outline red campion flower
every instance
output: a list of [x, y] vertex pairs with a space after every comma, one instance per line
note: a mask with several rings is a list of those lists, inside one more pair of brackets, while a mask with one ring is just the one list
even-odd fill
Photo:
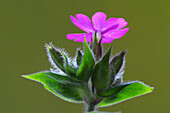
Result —
[[[124, 28], [128, 23], [122, 18], [110, 18], [107, 20], [106, 21], [107, 15], [105, 13], [101, 12], [96, 12], [92, 17], [92, 22], [91, 21], [86, 15], [80, 14], [76, 14], [75, 17], [71, 16], [70, 15], [71, 20], [75, 26], [76, 25], [79, 28], [85, 31], [86, 33], [68, 34], [66, 37], [71, 40], [73, 40], [77, 42], [84, 42], [84, 37], [86, 38], [87, 42], [91, 42], [93, 36], [96, 35], [97, 39], [102, 41], [100, 42], [103, 43], [110, 43], [115, 39], [122, 38], [120, 37], [124, 36], [129, 29], [130, 28]], [[92, 23], [93, 22], [93, 25]]]

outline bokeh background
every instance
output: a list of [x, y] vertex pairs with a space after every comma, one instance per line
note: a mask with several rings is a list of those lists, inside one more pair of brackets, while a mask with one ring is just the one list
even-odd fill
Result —
[[125, 36], [118, 40], [114, 41], [110, 44], [104, 44], [105, 51], [111, 44], [113, 46], [113, 55], [124, 49], [128, 49], [128, 53], [126, 57], [126, 71], [124, 77], [125, 81], [132, 80], [140, 80], [151, 86], [155, 87], [155, 92], [108, 107], [98, 109], [101, 111], [115, 112], [120, 110], [124, 113], [170, 113], [169, 103], [170, 99], [170, 90], [169, 86], [170, 74], [170, 33], [170, 1], [168, 0], [0, 0], [0, 90], [0, 113], [82, 113], [84, 105], [71, 103], [64, 101], [45, 90], [41, 84], [22, 78], [21, 75], [28, 74], [44, 70], [49, 70], [50, 66], [46, 55], [46, 51], [44, 47], [45, 43], [53, 42], [54, 45], [60, 48], [65, 48], [70, 54], [70, 56], [74, 56], [77, 47], [82, 47], [82, 43], [74, 42], [66, 39], [66, 34], [70, 33], [83, 32], [71, 23], [69, 16], [79, 13], [85, 14], [91, 17], [95, 12], [100, 11], [105, 12], [110, 17], [123, 17], [128, 21], [130, 30]]

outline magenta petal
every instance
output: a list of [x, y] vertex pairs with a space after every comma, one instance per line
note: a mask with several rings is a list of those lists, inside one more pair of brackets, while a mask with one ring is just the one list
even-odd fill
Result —
[[103, 37], [101, 43], [111, 43], [114, 39], [113, 38], [109, 38]]
[[81, 33], [79, 34], [67, 34], [66, 37], [71, 40], [73, 40], [77, 42], [84, 42], [84, 38], [86, 38], [87, 42], [91, 42], [91, 40], [92, 34]]
[[107, 17], [108, 16], [104, 13], [102, 12], [98, 12], [94, 14], [92, 18], [92, 21], [95, 29], [97, 30], [101, 30], [103, 27], [104, 25], [105, 27], [105, 21]]
[[79, 34], [67, 34], [66, 37], [71, 40], [78, 39], [81, 37], [84, 37], [88, 34], [86, 33], [81, 33]]
[[[109, 18], [105, 23], [102, 29], [103, 33], [104, 32], [110, 28], [114, 27], [112, 26], [118, 26], [119, 24], [119, 22], [117, 18]], [[117, 28], [118, 27], [116, 27], [116, 28]], [[113, 30], [114, 29], [112, 29], [112, 30]]]
[[75, 15], [77, 19], [87, 27], [91, 29], [93, 29], [93, 26], [89, 17], [87, 17], [87, 16], [80, 13], [81, 14], [77, 14]]
[[126, 26], [127, 26], [128, 22], [124, 21], [126, 20], [122, 18], [118, 18], [119, 24], [118, 28], [116, 29], [120, 29]]
[[126, 32], [130, 29], [128, 28], [124, 28], [126, 29], [117, 30], [119, 29], [113, 30], [112, 30], [102, 35], [102, 36], [107, 38], [116, 39], [120, 38], [126, 34]]
[[81, 22], [76, 19], [75, 17], [71, 16], [70, 17], [70, 18], [74, 25], [75, 25], [79, 28], [87, 32], [88, 33], [92, 32], [94, 30], [91, 28], [87, 26], [89, 25], [86, 25], [86, 23]]

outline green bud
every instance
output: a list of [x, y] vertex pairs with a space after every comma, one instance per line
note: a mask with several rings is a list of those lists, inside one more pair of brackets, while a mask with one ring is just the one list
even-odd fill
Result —
[[110, 63], [111, 77], [111, 83], [114, 81], [115, 77], [120, 70], [122, 67], [123, 69], [123, 65], [125, 61], [124, 55], [125, 56], [127, 52], [125, 50], [123, 51], [117, 55], [112, 59]]
[[51, 58], [54, 63], [58, 68], [64, 72], [65, 72], [64, 65], [64, 60], [62, 54], [58, 51], [60, 50], [57, 50], [51, 43], [50, 45], [46, 44], [46, 46], [49, 52]]

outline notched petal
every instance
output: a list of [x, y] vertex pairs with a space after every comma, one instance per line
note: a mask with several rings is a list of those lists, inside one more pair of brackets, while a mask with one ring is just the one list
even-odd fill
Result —
[[126, 29], [117, 30], [119, 29], [113, 30], [111, 30], [101, 36], [108, 38], [115, 39], [116, 39], [120, 38], [126, 34], [129, 29], [130, 28], [124, 28]]
[[77, 14], [75, 15], [78, 20], [82, 23], [87, 24], [85, 25], [91, 29], [93, 29], [93, 26], [91, 21], [90, 18], [85, 15], [80, 13], [81, 14]]
[[74, 25], [75, 25], [79, 28], [87, 32], [88, 33], [92, 32], [94, 30], [92, 28], [88, 27], [89, 26], [85, 23], [78, 20], [74, 17], [71, 15], [70, 18]]
[[103, 27], [105, 23], [107, 16], [105, 13], [101, 12], [97, 12], [93, 15], [92, 20], [93, 24], [95, 29], [97, 30], [101, 30]]
[[126, 22], [124, 18], [118, 18], [119, 24], [119, 25], [117, 29], [120, 29], [126, 26], [127, 26], [128, 22]]

